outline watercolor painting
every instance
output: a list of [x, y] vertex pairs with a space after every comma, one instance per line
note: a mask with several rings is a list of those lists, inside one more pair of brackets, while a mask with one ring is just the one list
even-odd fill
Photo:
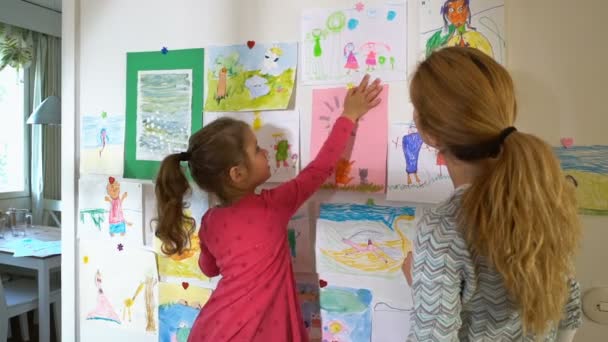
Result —
[[312, 9], [304, 10], [301, 19], [301, 77], [303, 85], [339, 84], [358, 83], [365, 73], [371, 73], [373, 77], [379, 77], [387, 82], [405, 80], [407, 71], [406, 50], [407, 45], [406, 8], [405, 2], [398, 2], [386, 5], [369, 5], [360, 2], [350, 8], [330, 9]]
[[136, 160], [144, 160], [160, 161], [169, 154], [186, 151], [191, 130], [192, 84], [192, 70], [168, 70], [140, 71], [138, 75], [138, 101], [136, 141]]
[[372, 322], [371, 305], [373, 296], [371, 291], [367, 289], [360, 289], [345, 287], [339, 287], [329, 286], [320, 289], [320, 300], [323, 341], [369, 342], [371, 340]]
[[125, 116], [112, 114], [103, 111], [99, 114], [95, 115], [82, 115], [81, 120], [80, 147], [80, 174], [99, 174], [103, 175], [122, 174], [123, 170], [124, 145], [125, 127]]
[[143, 211], [142, 184], [129, 182], [110, 176], [111, 177], [88, 177], [79, 179], [79, 194], [78, 198], [79, 206], [78, 236], [81, 238], [110, 241], [114, 243], [132, 246], [143, 246]]
[[418, 59], [423, 59], [434, 51], [444, 47], [455, 46], [473, 47], [482, 51], [504, 65], [506, 61], [505, 17], [504, 0], [419, 0], [419, 7], [420, 29], [419, 40], [421, 53]]
[[189, 136], [202, 127], [202, 113], [204, 62], [204, 49], [182, 49], [163, 53], [159, 50], [151, 52], [127, 52], [126, 124], [125, 129], [124, 178], [153, 180], [156, 176], [162, 159], [169, 154], [182, 152], [187, 149]]
[[266, 182], [274, 183], [287, 181], [295, 177], [299, 171], [300, 158], [299, 154], [300, 146], [300, 123], [299, 111], [295, 111], [235, 112], [206, 112], [204, 120], [205, 125], [221, 117], [227, 117], [243, 121], [250, 125], [258, 141], [259, 147], [268, 151], [268, 160], [271, 173], [271, 178]]
[[158, 312], [160, 329], [159, 332], [159, 341], [168, 342], [187, 342], [193, 324], [200, 311], [212, 294], [212, 290], [206, 288], [198, 287], [187, 282], [182, 282], [181, 284], [167, 283], [159, 283], [159, 303]]
[[294, 88], [297, 65], [297, 43], [278, 43], [270, 44], [251, 41], [246, 44], [225, 46], [211, 46], [207, 48], [207, 72], [205, 111], [241, 111], [287, 109]]
[[81, 240], [79, 245], [79, 297], [81, 339], [86, 340], [107, 332], [107, 329], [125, 329], [149, 334], [153, 336], [158, 333], [158, 319], [157, 312], [158, 282], [154, 254], [140, 248], [129, 248], [119, 252], [112, 243], [105, 242], [101, 243], [96, 240]]
[[[335, 171], [323, 188], [345, 191], [362, 192], [383, 192], [386, 184], [386, 162], [388, 111], [388, 85], [384, 85], [384, 89], [379, 96], [382, 100], [380, 104], [371, 110], [366, 116], [359, 120], [357, 127], [344, 153], [336, 166]], [[311, 158], [316, 155], [329, 135], [336, 119], [341, 115], [343, 108], [343, 101], [347, 88], [330, 88], [328, 89], [314, 89], [313, 92], [311, 140], [310, 153]]]
[[387, 200], [426, 203], [439, 203], [448, 197], [453, 190], [453, 185], [449, 175], [445, 161], [439, 151], [423, 143], [422, 139], [414, 123], [412, 121], [401, 123], [391, 123], [388, 138], [388, 163]]
[[604, 145], [593, 145], [591, 146], [573, 146], [568, 148], [560, 147], [554, 148], [555, 153], [560, 160], [562, 168], [567, 178], [575, 186], [580, 213], [586, 215], [608, 215], [608, 146]]

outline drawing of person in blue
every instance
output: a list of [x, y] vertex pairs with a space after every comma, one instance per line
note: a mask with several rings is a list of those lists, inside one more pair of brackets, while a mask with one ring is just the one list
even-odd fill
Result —
[[406, 162], [407, 184], [410, 185], [412, 184], [411, 175], [413, 174], [415, 178], [417, 183], [420, 185], [421, 181], [417, 174], [418, 170], [418, 161], [421, 148], [423, 143], [422, 139], [420, 135], [415, 128], [416, 127], [412, 124], [409, 130], [407, 135], [403, 136], [402, 141], [402, 146]]
[[102, 128], [99, 134], [99, 140], [100, 146], [99, 155], [101, 158], [101, 155], [106, 145], [109, 141], [109, 139], [106, 128]]

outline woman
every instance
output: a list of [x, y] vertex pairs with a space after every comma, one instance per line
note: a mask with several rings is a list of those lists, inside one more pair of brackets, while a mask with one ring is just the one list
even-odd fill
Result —
[[[513, 126], [516, 116], [516, 104], [512, 79], [506, 70], [486, 54], [472, 48], [450, 47], [435, 52], [419, 66], [413, 77], [410, 88], [416, 126], [425, 143], [438, 149], [444, 158], [455, 189], [451, 196], [437, 207], [425, 213], [419, 224], [414, 250], [412, 271], [414, 303], [409, 341], [516, 341], [542, 339], [553, 341], [560, 335], [570, 340], [581, 323], [580, 289], [573, 277], [573, 256], [580, 240], [581, 231], [573, 186], [565, 179], [551, 147], [535, 136], [517, 131]], [[411, 261], [409, 257], [403, 267], [407, 276]]]

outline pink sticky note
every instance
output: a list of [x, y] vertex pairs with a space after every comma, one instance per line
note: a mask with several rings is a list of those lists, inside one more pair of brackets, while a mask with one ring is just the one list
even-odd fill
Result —
[[[339, 189], [344, 190], [366, 192], [383, 192], [386, 184], [386, 157], [388, 133], [388, 85], [384, 85], [383, 90], [380, 95], [381, 103], [359, 120], [356, 132], [343, 155], [342, 169], [348, 170], [348, 174], [339, 176], [335, 173], [331, 177], [327, 183], [337, 185]], [[340, 88], [320, 89], [313, 90], [311, 143], [310, 153], [311, 159], [315, 157], [328, 136], [335, 121], [342, 113], [344, 97], [347, 91], [345, 87]]]
[[564, 148], [568, 148], [572, 147], [574, 143], [574, 139], [570, 137], [564, 137], [566, 138], [561, 138], [560, 141], [562, 145]]

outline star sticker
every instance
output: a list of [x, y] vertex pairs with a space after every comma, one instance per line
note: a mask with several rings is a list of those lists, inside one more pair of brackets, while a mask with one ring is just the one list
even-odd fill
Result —
[[359, 3], [356, 3], [355, 7], [356, 11], [361, 12], [364, 10], [365, 6], [362, 2], [357, 2]]
[[161, 50], [162, 55], [163, 54], [167, 54], [168, 52], [168, 51], [167, 47], [163, 47]]
[[349, 82], [349, 84], [348, 82], [346, 86], [348, 90], [349, 89], [350, 89], [354, 87], [355, 86], [353, 82]]
[[118, 251], [122, 251], [124, 248], [123, 244], [121, 243], [120, 242], [117, 246]]

